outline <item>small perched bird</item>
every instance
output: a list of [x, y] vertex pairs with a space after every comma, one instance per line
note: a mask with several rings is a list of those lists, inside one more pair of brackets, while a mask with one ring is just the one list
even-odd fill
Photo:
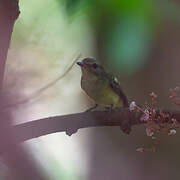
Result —
[[96, 60], [92, 58], [86, 58], [81, 61], [76, 63], [81, 67], [82, 73], [81, 82], [81, 86], [82, 88], [90, 98], [94, 100], [96, 105], [100, 105], [113, 108], [114, 107], [128, 107], [128, 100], [126, 96], [123, 92], [118, 81], [114, 76], [109, 73], [106, 72], [103, 67], [99, 64], [98, 64]]

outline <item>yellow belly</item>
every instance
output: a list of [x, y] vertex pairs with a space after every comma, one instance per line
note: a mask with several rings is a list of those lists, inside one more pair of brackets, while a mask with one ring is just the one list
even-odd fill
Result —
[[97, 94], [99, 95], [95, 97], [94, 98], [97, 103], [98, 104], [106, 106], [122, 106], [122, 102], [120, 101], [119, 97], [111, 88], [107, 87], [108, 88], [104, 88], [101, 93]]
[[116, 107], [118, 106], [122, 106], [122, 101], [121, 101], [119, 96], [115, 93], [107, 81], [99, 81], [87, 82], [87, 78], [86, 81], [83, 81], [83, 79], [81, 83], [82, 87], [82, 88], [90, 98], [94, 100], [96, 104], [102, 105], [105, 106], [112, 106]]

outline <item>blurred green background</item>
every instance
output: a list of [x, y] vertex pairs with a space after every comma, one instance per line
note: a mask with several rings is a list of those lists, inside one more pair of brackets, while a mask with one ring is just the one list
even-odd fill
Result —
[[[180, 85], [179, 71], [180, 63], [180, 2], [171, 0], [89, 0], [19, 0], [19, 4], [21, 13], [15, 25], [8, 57], [5, 81], [5, 87], [9, 94], [19, 96], [14, 101], [31, 96], [31, 94], [55, 79], [66, 71], [76, 57], [81, 53], [82, 57], [94, 57], [104, 65], [107, 70], [118, 77], [124, 90], [130, 101], [135, 100], [139, 105], [150, 101], [149, 95], [153, 90], [158, 96], [157, 107], [167, 108], [171, 109], [176, 108], [168, 97], [170, 88]], [[135, 149], [143, 144], [147, 146], [152, 142], [145, 134], [145, 128], [141, 127], [134, 127], [131, 136], [123, 135], [118, 127], [113, 127], [84, 129], [69, 137], [63, 133], [52, 134], [25, 142], [30, 152], [48, 178], [54, 180], [85, 180], [134, 179], [179, 179], [180, 158], [179, 133], [174, 137], [160, 137], [161, 143], [157, 153], [137, 153]], [[13, 110], [13, 115], [16, 123], [34, 120], [45, 117], [80, 112], [85, 110], [94, 103], [80, 89], [80, 81], [81, 71], [75, 64], [69, 73], [57, 83], [42, 93], [31, 103], [24, 104]]]

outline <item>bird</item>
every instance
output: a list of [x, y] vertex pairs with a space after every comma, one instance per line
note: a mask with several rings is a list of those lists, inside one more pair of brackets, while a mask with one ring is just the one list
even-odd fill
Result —
[[82, 74], [81, 79], [81, 87], [90, 98], [95, 102], [95, 106], [89, 109], [93, 109], [100, 105], [101, 106], [112, 108], [121, 107], [128, 108], [129, 106], [128, 99], [123, 91], [117, 78], [110, 73], [105, 70], [103, 66], [98, 63], [96, 59], [87, 57], [89, 58], [85, 58], [81, 61], [76, 63], [81, 67]]

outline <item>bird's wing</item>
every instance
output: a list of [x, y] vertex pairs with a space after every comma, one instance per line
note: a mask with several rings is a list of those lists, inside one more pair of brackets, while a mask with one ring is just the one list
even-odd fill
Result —
[[128, 100], [126, 96], [122, 90], [122, 89], [119, 82], [117, 78], [111, 74], [107, 74], [108, 79], [110, 83], [111, 88], [113, 89], [115, 93], [117, 93], [122, 100], [123, 102], [123, 106], [125, 107], [129, 107]]

